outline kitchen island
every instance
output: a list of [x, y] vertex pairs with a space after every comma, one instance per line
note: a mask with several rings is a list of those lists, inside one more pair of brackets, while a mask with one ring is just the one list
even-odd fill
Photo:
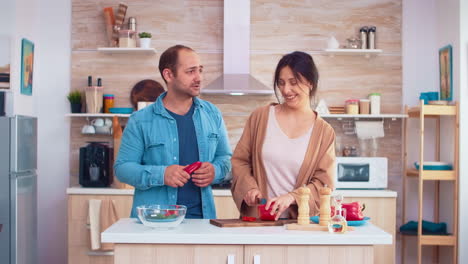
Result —
[[103, 242], [115, 244], [114, 253], [114, 264], [133, 263], [163, 263], [167, 264], [176, 263], [226, 263], [230, 264], [251, 263], [257, 264], [266, 263], [270, 264], [283, 263], [352, 263], [374, 263], [374, 245], [389, 244], [393, 243], [392, 235], [369, 223], [345, 234], [332, 234], [321, 231], [300, 231], [286, 230], [284, 226], [266, 227], [253, 227], [221, 228], [211, 225], [207, 219], [186, 219], [176, 229], [153, 229], [140, 224], [137, 219], [125, 218], [120, 220], [102, 233], [101, 238]]

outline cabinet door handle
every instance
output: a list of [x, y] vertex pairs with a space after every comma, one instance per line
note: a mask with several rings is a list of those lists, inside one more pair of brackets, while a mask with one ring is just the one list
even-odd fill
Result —
[[261, 255], [254, 255], [253, 264], [261, 264]]
[[235, 255], [233, 254], [229, 254], [227, 257], [227, 264], [235, 264]]
[[112, 256], [114, 255], [114, 251], [88, 251], [86, 254], [86, 255], [91, 256]]

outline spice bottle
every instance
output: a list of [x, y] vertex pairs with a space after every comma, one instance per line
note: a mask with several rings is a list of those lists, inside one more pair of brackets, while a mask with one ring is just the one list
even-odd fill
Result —
[[114, 95], [112, 94], [105, 94], [103, 95], [104, 99], [104, 113], [110, 113], [110, 111], [109, 109], [114, 107]]
[[350, 99], [345, 101], [346, 107], [346, 113], [348, 114], [355, 115], [359, 114], [359, 100], [355, 99]]
[[359, 102], [359, 114], [369, 114], [370, 112], [370, 100], [368, 99], [360, 99]]
[[377, 48], [375, 47], [376, 31], [376, 27], [374, 26], [370, 26], [368, 32], [368, 47], [369, 49], [373, 49]]
[[367, 49], [367, 40], [368, 28], [365, 26], [360, 29], [361, 48], [362, 49]]

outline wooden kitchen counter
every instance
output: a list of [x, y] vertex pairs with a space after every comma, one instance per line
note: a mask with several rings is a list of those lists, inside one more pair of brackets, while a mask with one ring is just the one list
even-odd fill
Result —
[[114, 263], [211, 263], [272, 263], [308, 263], [312, 261], [316, 263], [374, 263], [374, 245], [393, 244], [392, 235], [369, 223], [345, 234], [332, 234], [321, 231], [300, 231], [286, 230], [283, 226], [269, 227], [253, 227], [221, 228], [211, 225], [207, 219], [186, 219], [177, 228], [167, 230], [153, 229], [138, 223], [137, 219], [126, 218], [120, 220], [102, 233], [102, 242], [115, 243]]

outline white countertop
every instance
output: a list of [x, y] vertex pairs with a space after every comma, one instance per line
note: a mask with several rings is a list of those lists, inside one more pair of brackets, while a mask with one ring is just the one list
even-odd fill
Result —
[[[108, 188], [95, 188], [75, 187], [69, 187], [71, 188], [67, 188], [66, 193], [68, 194], [83, 195], [133, 195], [135, 190], [131, 189], [119, 189], [110, 187]], [[213, 189], [213, 195], [216, 196], [231, 196], [231, 192], [230, 190], [222, 189]]]
[[[94, 188], [74, 187], [70, 187], [72, 188], [67, 188], [66, 193], [69, 194], [76, 194], [99, 195], [133, 195], [134, 191], [133, 189], [128, 189], [106, 188]], [[341, 193], [345, 197], [397, 197], [397, 192], [389, 190], [335, 190], [334, 193]], [[213, 196], [232, 196], [230, 189], [213, 189]]]
[[332, 234], [322, 231], [305, 231], [287, 230], [284, 226], [262, 227], [249, 227], [221, 228], [210, 224], [208, 219], [185, 219], [177, 228], [165, 230], [149, 228], [139, 223], [137, 219], [133, 218], [123, 218], [104, 231], [101, 235], [101, 241], [107, 243], [139, 243], [162, 244], [230, 244], [283, 245], [361, 245], [392, 244], [392, 236], [381, 229], [369, 223], [345, 234]]

